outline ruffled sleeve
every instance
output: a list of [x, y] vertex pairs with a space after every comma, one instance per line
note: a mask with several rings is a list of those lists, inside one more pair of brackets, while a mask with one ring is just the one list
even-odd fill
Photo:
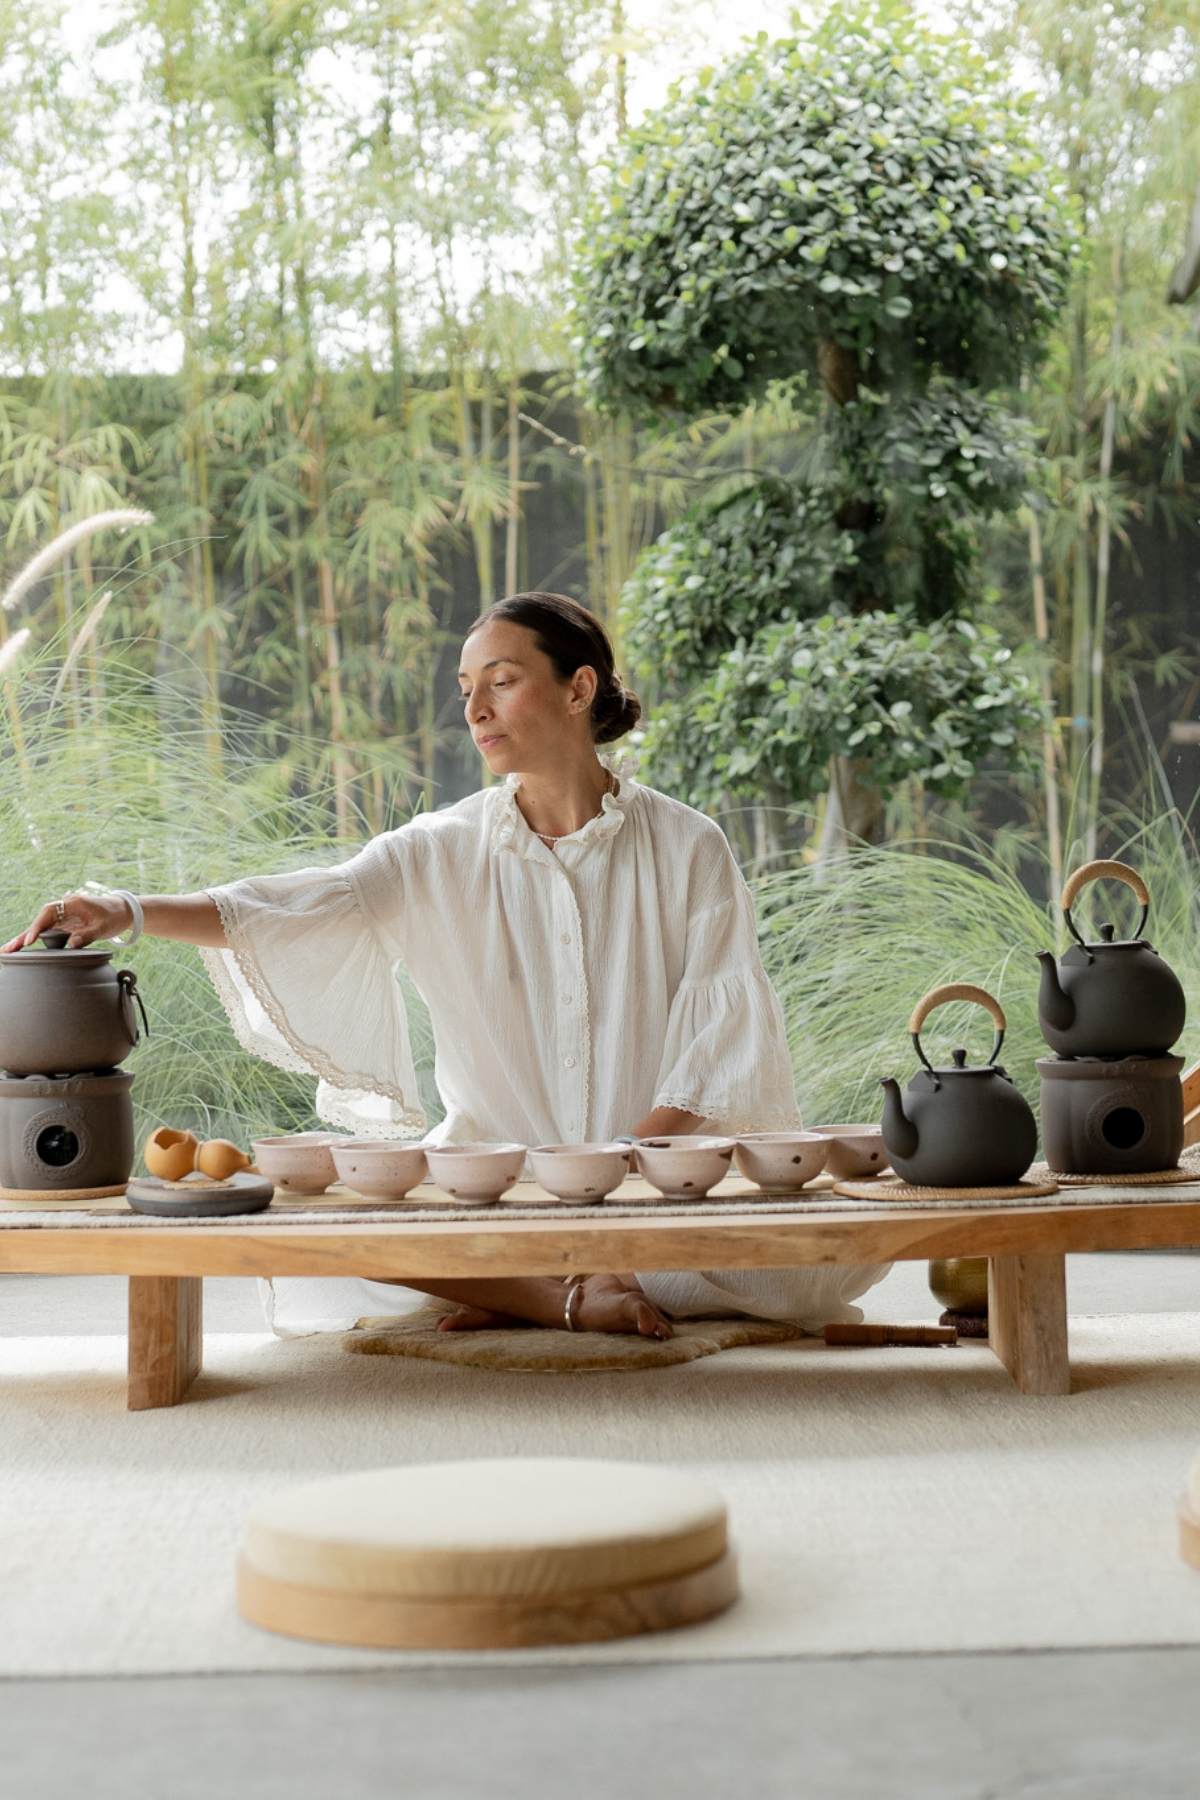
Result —
[[724, 872], [725, 897], [696, 911], [688, 920], [684, 974], [671, 1003], [654, 1107], [675, 1107], [701, 1116], [711, 1131], [783, 1130], [800, 1123], [782, 1007], [761, 963], [753, 898], [730, 852]]
[[398, 831], [373, 840], [359, 853], [340, 865], [244, 879], [207, 890], [218, 909], [229, 948], [201, 950], [202, 959], [242, 1047], [279, 1067], [320, 1076], [316, 1100], [317, 1114], [330, 1124], [387, 1135], [423, 1134], [427, 1122], [420, 1100], [405, 1007], [394, 969], [403, 952], [404, 862]]

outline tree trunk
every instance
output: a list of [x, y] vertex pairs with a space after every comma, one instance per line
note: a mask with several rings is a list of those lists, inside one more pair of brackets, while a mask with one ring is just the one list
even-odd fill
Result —
[[865, 760], [836, 756], [831, 759], [830, 780], [816, 862], [819, 869], [826, 870], [855, 847], [880, 842], [884, 820], [884, 802], [882, 792], [867, 781], [869, 765]]

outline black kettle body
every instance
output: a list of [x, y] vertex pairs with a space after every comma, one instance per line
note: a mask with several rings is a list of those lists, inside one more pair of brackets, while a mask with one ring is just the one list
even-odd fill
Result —
[[[1041, 1031], [1050, 1048], [1063, 1057], [1156, 1057], [1168, 1054], [1184, 1028], [1187, 1000], [1180, 981], [1171, 968], [1141, 936], [1149, 908], [1149, 891], [1138, 872], [1119, 862], [1099, 861], [1084, 865], [1069, 878], [1063, 890], [1062, 908], [1075, 943], [1057, 960], [1049, 950], [1037, 953], [1042, 967], [1038, 1006]], [[1100, 941], [1086, 944], [1075, 925], [1070, 908], [1084, 885], [1105, 876], [1122, 881], [1133, 890], [1143, 910], [1134, 939], [1117, 941], [1111, 924], [1100, 926]]]

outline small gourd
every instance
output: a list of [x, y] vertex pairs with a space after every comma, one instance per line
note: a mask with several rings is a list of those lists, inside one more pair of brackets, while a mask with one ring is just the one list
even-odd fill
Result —
[[143, 1156], [147, 1170], [150, 1175], [166, 1181], [179, 1181], [195, 1168], [198, 1145], [195, 1135], [189, 1131], [180, 1131], [167, 1127], [160, 1127], [150, 1135], [144, 1147]]
[[222, 1181], [227, 1179], [233, 1174], [250, 1166], [251, 1158], [229, 1140], [210, 1140], [200, 1145], [195, 1161], [195, 1167], [210, 1178]]

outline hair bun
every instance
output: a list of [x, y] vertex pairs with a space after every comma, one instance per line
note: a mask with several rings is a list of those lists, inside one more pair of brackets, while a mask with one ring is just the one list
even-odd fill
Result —
[[614, 673], [611, 685], [603, 696], [597, 698], [592, 710], [595, 727], [595, 741], [599, 743], [610, 742], [626, 734], [638, 723], [643, 710], [637, 694], [626, 688]]

